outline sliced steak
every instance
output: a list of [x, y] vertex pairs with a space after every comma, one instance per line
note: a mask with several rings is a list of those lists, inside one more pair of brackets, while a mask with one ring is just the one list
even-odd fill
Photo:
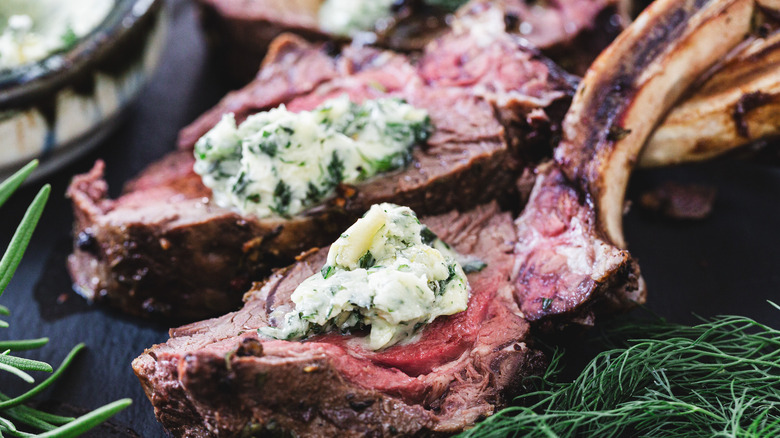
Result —
[[103, 176], [104, 166], [99, 161], [90, 173], [75, 177], [67, 193], [73, 202], [76, 219], [74, 226], [74, 252], [68, 259], [68, 265], [76, 290], [88, 299], [107, 303], [135, 315], [191, 320], [236, 308], [251, 279], [270, 264], [283, 263], [309, 247], [307, 239], [313, 229], [322, 230], [322, 234], [337, 233], [345, 219], [337, 211], [289, 220], [247, 220], [235, 213], [209, 203], [210, 191], [202, 185], [199, 176], [192, 171], [193, 158], [189, 152], [175, 152], [154, 165], [128, 186], [126, 194], [115, 200], [108, 200]]
[[[581, 75], [590, 63], [619, 33], [628, 21], [627, 15], [621, 6], [622, 0], [565, 0], [543, 1], [513, 0], [473, 0], [459, 8], [456, 20], [467, 19], [467, 28], [481, 21], [484, 26], [517, 34], [533, 46], [538, 48], [568, 70]], [[251, 79], [274, 38], [284, 32], [294, 33], [310, 41], [338, 40], [343, 38], [328, 33], [319, 27], [318, 13], [321, 0], [198, 0], [202, 13], [203, 25], [221, 62], [226, 65], [226, 71], [234, 81], [243, 84]], [[374, 44], [402, 52], [419, 51], [428, 43], [448, 30], [448, 24], [454, 20], [440, 9], [425, 6], [423, 1], [397, 1], [394, 18], [377, 33]]]
[[559, 122], [568, 108], [572, 89], [576, 88], [578, 79], [562, 70], [518, 37], [500, 30], [483, 33], [479, 28], [455, 27], [453, 31], [431, 42], [426, 48], [419, 62], [419, 71], [427, 86], [439, 88], [466, 88], [493, 104], [501, 122], [507, 129], [507, 138], [518, 156], [537, 162], [544, 156], [549, 156], [551, 138], [558, 137]]
[[398, 345], [379, 352], [368, 351], [341, 335], [321, 335], [299, 343], [257, 338], [257, 328], [269, 325], [269, 314], [278, 307], [290, 307], [290, 294], [304, 278], [320, 270], [328, 250], [312, 251], [293, 266], [276, 272], [271, 278], [248, 293], [244, 309], [224, 316], [171, 330], [171, 340], [148, 350], [132, 364], [163, 425], [175, 436], [236, 436], [278, 432], [302, 436], [361, 436], [426, 435], [457, 432], [504, 405], [521, 389], [522, 377], [540, 371], [544, 363], [541, 353], [531, 350], [528, 337], [529, 325], [521, 318], [512, 283], [507, 280], [514, 266], [513, 245], [515, 232], [510, 216], [493, 204], [465, 213], [452, 213], [422, 220], [460, 253], [477, 257], [488, 264], [481, 272], [468, 275], [472, 290], [467, 312], [438, 319], [424, 329], [418, 343]]
[[421, 220], [459, 253], [487, 262], [482, 271], [468, 275], [471, 291], [467, 311], [438, 319], [424, 329], [419, 341], [372, 352], [351, 341], [353, 335], [321, 334], [299, 343], [258, 338], [257, 328], [276, 324], [272, 312], [292, 310], [291, 294], [305, 278], [318, 272], [326, 262], [327, 248], [308, 252], [289, 268], [282, 269], [247, 293], [243, 310], [172, 330], [169, 342], [152, 347], [132, 363], [162, 425], [175, 436], [234, 436], [279, 432], [299, 436], [424, 436], [458, 432], [507, 403], [522, 387], [523, 377], [540, 372], [545, 362], [541, 353], [533, 349], [528, 330], [534, 325], [543, 330], [556, 331], [567, 325], [591, 325], [596, 315], [628, 308], [644, 300], [644, 289], [635, 263], [627, 253], [599, 237], [592, 205], [553, 163], [538, 168], [540, 173], [525, 211], [514, 223], [508, 213], [501, 213], [495, 203], [466, 212], [426, 218]]
[[[550, 130], [556, 130], [577, 85], [579, 79], [568, 74], [517, 37], [502, 31], [483, 36], [463, 31], [448, 33], [427, 45], [419, 61], [414, 64], [414, 73], [406, 56], [385, 51], [348, 46], [339, 54], [329, 57], [330, 45], [311, 45], [292, 35], [283, 35], [275, 41], [256, 78], [241, 90], [230, 93], [218, 104], [180, 132], [178, 143], [180, 149], [191, 149], [199, 138], [214, 126], [224, 114], [233, 113], [239, 123], [249, 115], [287, 103], [290, 109], [311, 109], [324, 100], [345, 93], [362, 98], [392, 93], [418, 84], [430, 88], [454, 88], [485, 99], [495, 106], [505, 125], [516, 124], [518, 132], [525, 128], [525, 134], [518, 137], [549, 137]], [[414, 95], [401, 95], [411, 101]]]
[[458, 10], [457, 19], [453, 27], [480, 28], [480, 32], [491, 32], [497, 29], [504, 29], [508, 32], [516, 34], [541, 51], [567, 70], [580, 75], [584, 73], [599, 53], [610, 44], [629, 22], [628, 14], [622, 0], [551, 0], [539, 1], [517, 0], [473, 0]]
[[540, 323], [547, 330], [559, 330], [569, 325], [592, 326], [596, 316], [627, 309], [645, 301], [646, 290], [636, 262], [627, 251], [619, 248], [607, 240], [598, 229], [592, 198], [569, 181], [553, 162], [539, 167], [536, 184], [521, 215], [516, 221], [518, 236], [516, 248], [516, 266], [513, 276], [521, 309], [527, 320]]
[[[564, 147], [556, 150], [556, 161], [537, 167], [538, 177], [522, 215], [512, 225], [508, 216], [492, 206], [424, 221], [459, 252], [486, 260], [485, 270], [469, 276], [472, 292], [467, 311], [444, 318], [425, 328], [420, 342], [393, 347], [379, 353], [362, 350], [343, 337], [327, 334], [302, 342], [257, 340], [256, 329], [269, 324], [270, 311], [290, 306], [290, 292], [305, 278], [322, 265], [325, 250], [313, 251], [250, 292], [243, 310], [222, 317], [173, 330], [169, 342], [149, 349], [134, 362], [134, 368], [156, 410], [158, 418], [173, 434], [193, 436], [231, 436], [278, 431], [307, 436], [349, 435], [425, 435], [456, 432], [502, 403], [525, 373], [534, 371], [538, 358], [527, 342], [528, 325], [555, 331], [568, 324], [589, 325], [596, 313], [624, 308], [644, 299], [644, 286], [634, 259], [622, 248], [622, 232], [605, 224], [611, 218], [602, 211], [603, 185], [616, 166], [627, 171], [645, 136], [609, 129], [619, 116], [645, 113], [647, 126], [655, 125], [674, 100], [648, 101], [642, 96], [646, 82], [627, 83], [627, 78], [610, 69], [646, 49], [648, 71], [633, 71], [633, 77], [651, 79], [663, 97], [674, 96], [670, 84], [681, 84], [701, 70], [713, 53], [699, 53], [692, 63], [677, 57], [679, 48], [685, 53], [717, 28], [727, 42], [743, 35], [745, 8], [755, 6], [748, 0], [657, 0], [608, 53], [617, 58], [600, 58], [595, 70], [606, 69], [602, 76], [586, 78], [566, 118]], [[601, 95], [605, 113], [588, 113]], [[653, 78], [667, 62], [673, 66], [659, 82]], [[625, 187], [621, 179], [612, 189], [621, 202]], [[731, 17], [734, 28], [722, 27]]]
[[[334, 58], [325, 53], [328, 49], [283, 36], [257, 79], [242, 90], [232, 94], [182, 133], [182, 148], [153, 165], [126, 186], [124, 194], [116, 200], [107, 200], [102, 164], [88, 174], [75, 178], [67, 194], [73, 199], [77, 220], [74, 228], [75, 250], [68, 262], [76, 288], [88, 298], [107, 302], [133, 314], [192, 320], [221, 314], [239, 308], [241, 295], [253, 281], [267, 274], [272, 267], [285, 266], [304, 250], [329, 243], [372, 204], [387, 201], [407, 205], [421, 214], [438, 214], [455, 208], [465, 210], [494, 199], [517, 203], [513, 182], [522, 167], [523, 141], [515, 138], [508, 145], [506, 123], [513, 132], [528, 132], [527, 137], [549, 148], [549, 137], [555, 123], [544, 109], [570, 97], [573, 88], [564, 75], [536, 56], [516, 56], [519, 46], [505, 41], [499, 46], [513, 66], [525, 61], [524, 74], [501, 78], [501, 87], [488, 94], [477, 84], [449, 85], [426, 82], [417, 64], [410, 63], [406, 56], [371, 48], [348, 48]], [[352, 186], [342, 185], [335, 197], [289, 220], [246, 217], [210, 202], [210, 192], [193, 171], [192, 143], [226, 112], [233, 111], [238, 122], [257, 111], [285, 103], [291, 111], [311, 110], [328, 98], [345, 94], [355, 101], [388, 96], [399, 97], [428, 111], [435, 130], [426, 144], [413, 150], [413, 162], [405, 169], [385, 174]], [[505, 102], [523, 102], [524, 110], [544, 121], [507, 123], [497, 115]], [[503, 67], [497, 59], [484, 74]], [[525, 81], [534, 81], [530, 89], [523, 88]]]
[[[332, 40], [344, 42], [346, 37], [332, 34], [320, 27], [318, 13], [323, 0], [198, 0], [203, 27], [220, 62], [226, 65], [225, 71], [234, 82], [243, 84], [251, 79], [263, 59], [270, 44], [279, 34], [287, 32], [296, 34], [313, 42]], [[419, 50], [428, 42], [446, 30], [446, 11], [435, 7], [428, 7], [420, 1], [403, 1], [395, 5], [392, 19], [384, 23], [373, 39], [378, 46], [405, 52]]]

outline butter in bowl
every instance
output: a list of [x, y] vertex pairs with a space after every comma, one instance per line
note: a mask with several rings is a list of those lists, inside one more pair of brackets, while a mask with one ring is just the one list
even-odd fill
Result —
[[97, 144], [108, 135], [117, 124], [124, 110], [140, 92], [160, 58], [167, 30], [164, 0], [3, 0], [0, 4], [0, 179], [5, 177], [31, 159], [41, 159], [38, 175], [52, 171]]

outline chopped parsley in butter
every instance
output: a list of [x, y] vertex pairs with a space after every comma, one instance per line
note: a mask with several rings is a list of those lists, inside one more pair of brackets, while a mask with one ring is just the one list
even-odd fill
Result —
[[290, 112], [284, 106], [250, 116], [238, 128], [232, 114], [225, 115], [219, 123], [196, 143], [194, 169], [202, 178], [204, 184], [212, 190], [214, 200], [219, 206], [236, 208], [243, 213], [261, 217], [294, 215], [334, 195], [339, 183], [355, 183], [380, 173], [404, 167], [411, 162], [411, 147], [426, 140], [431, 129], [427, 111], [416, 108], [397, 98], [376, 99], [357, 104], [342, 96], [327, 101], [312, 111]]
[[[321, 28], [327, 32], [337, 35], [354, 36], [359, 33], [385, 29], [393, 18], [395, 5], [399, 4], [398, 0], [325, 0], [319, 10], [319, 23]], [[423, 0], [422, 3], [428, 6], [435, 7], [445, 11], [453, 11], [468, 0]]]
[[335, 330], [346, 332], [356, 329], [371, 329], [366, 341], [368, 349], [378, 350], [413, 338], [420, 328], [440, 316], [454, 314], [466, 310], [470, 291], [466, 275], [456, 259], [456, 253], [418, 220], [414, 212], [407, 207], [385, 203], [374, 206], [342, 235], [330, 248], [326, 265], [317, 273], [302, 282], [291, 295], [296, 309], [280, 316], [272, 314], [273, 319], [280, 321], [279, 326], [259, 329], [260, 333], [279, 339], [296, 340], [321, 332]]

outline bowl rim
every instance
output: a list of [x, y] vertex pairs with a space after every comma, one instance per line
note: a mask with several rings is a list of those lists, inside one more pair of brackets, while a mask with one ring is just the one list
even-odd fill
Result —
[[86, 35], [81, 38], [70, 48], [50, 54], [41, 60], [0, 71], [0, 111], [12, 109], [20, 104], [25, 105], [35, 95], [43, 95], [68, 83], [74, 77], [80, 74], [95, 61], [111, 51], [113, 44], [129, 33], [136, 23], [162, 7], [163, 0], [116, 0], [106, 18]]

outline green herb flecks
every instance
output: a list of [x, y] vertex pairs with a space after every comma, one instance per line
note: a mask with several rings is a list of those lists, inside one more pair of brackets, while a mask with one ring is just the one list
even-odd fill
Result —
[[67, 50], [74, 46], [78, 40], [78, 36], [75, 32], [71, 25], [67, 25], [65, 30], [61, 36], [61, 40], [63, 45], [63, 48]]
[[379, 174], [408, 166], [413, 160], [412, 150], [429, 136], [433, 128], [425, 110], [416, 108], [397, 98], [370, 99], [359, 104], [350, 101], [347, 95], [327, 100], [312, 111], [290, 112], [283, 106], [251, 115], [239, 125], [230, 113], [195, 143], [193, 170], [202, 177], [204, 185], [211, 189], [215, 204], [259, 217], [292, 216], [339, 194], [339, 184], [353, 185]]
[[543, 377], [527, 379], [526, 383], [534, 386], [536, 390], [519, 398], [517, 407], [507, 408], [461, 436], [477, 438], [512, 436], [537, 437], [572, 437], [576, 436], [615, 437], [780, 437], [780, 331], [745, 317], [722, 316], [691, 327], [662, 321], [624, 323], [609, 329], [605, 339], [610, 349], [597, 355], [572, 383], [558, 382], [562, 367], [562, 355], [557, 351], [547, 372]]
[[323, 279], [327, 279], [335, 272], [335, 268], [334, 267], [329, 265], [325, 265], [321, 270], [321, 274], [323, 278]]
[[[61, 438], [74, 437], [82, 434], [108, 419], [131, 404], [131, 399], [122, 399], [104, 406], [77, 418], [57, 416], [22, 405], [47, 388], [59, 378], [72, 362], [78, 352], [84, 348], [84, 344], [79, 344], [71, 350], [56, 371], [47, 363], [14, 356], [10, 352], [40, 348], [48, 343], [48, 338], [26, 340], [9, 340], [0, 342], [0, 370], [13, 374], [31, 384], [35, 384], [35, 378], [26, 371], [51, 373], [48, 378], [21, 395], [13, 397], [0, 393], [0, 436]], [[0, 262], [0, 296], [4, 292], [20, 262], [42, 213], [51, 189], [49, 185], [45, 185], [39, 192], [27, 210]], [[33, 161], [0, 185], [0, 206], [6, 201], [37, 166], [37, 161]], [[0, 305], [0, 314], [9, 315], [8, 309]], [[3, 321], [1, 325], [8, 328], [8, 323]], [[34, 430], [43, 431], [37, 434], [29, 432]]]
[[487, 263], [481, 260], [472, 260], [463, 264], [462, 266], [464, 273], [469, 274], [473, 273], [480, 272], [486, 267], [487, 267]]
[[290, 204], [292, 195], [291, 191], [290, 186], [280, 179], [274, 191], [275, 205], [275, 210], [278, 214], [282, 215], [286, 215], [288, 211]]
[[438, 7], [447, 11], [454, 11], [461, 6], [467, 2], [467, 0], [424, 0], [424, 3], [430, 6]]
[[423, 226], [420, 234], [422, 243], [429, 246], [432, 246], [433, 242], [437, 240], [438, 236], [426, 226]]
[[375, 259], [369, 250], [359, 259], [358, 263], [359, 267], [363, 269], [367, 269], [371, 267], [375, 264]]
[[329, 181], [332, 186], [336, 186], [344, 179], [343, 175], [344, 169], [344, 163], [339, 157], [336, 151], [334, 151], [331, 158], [330, 162], [327, 167], [329, 177]]

